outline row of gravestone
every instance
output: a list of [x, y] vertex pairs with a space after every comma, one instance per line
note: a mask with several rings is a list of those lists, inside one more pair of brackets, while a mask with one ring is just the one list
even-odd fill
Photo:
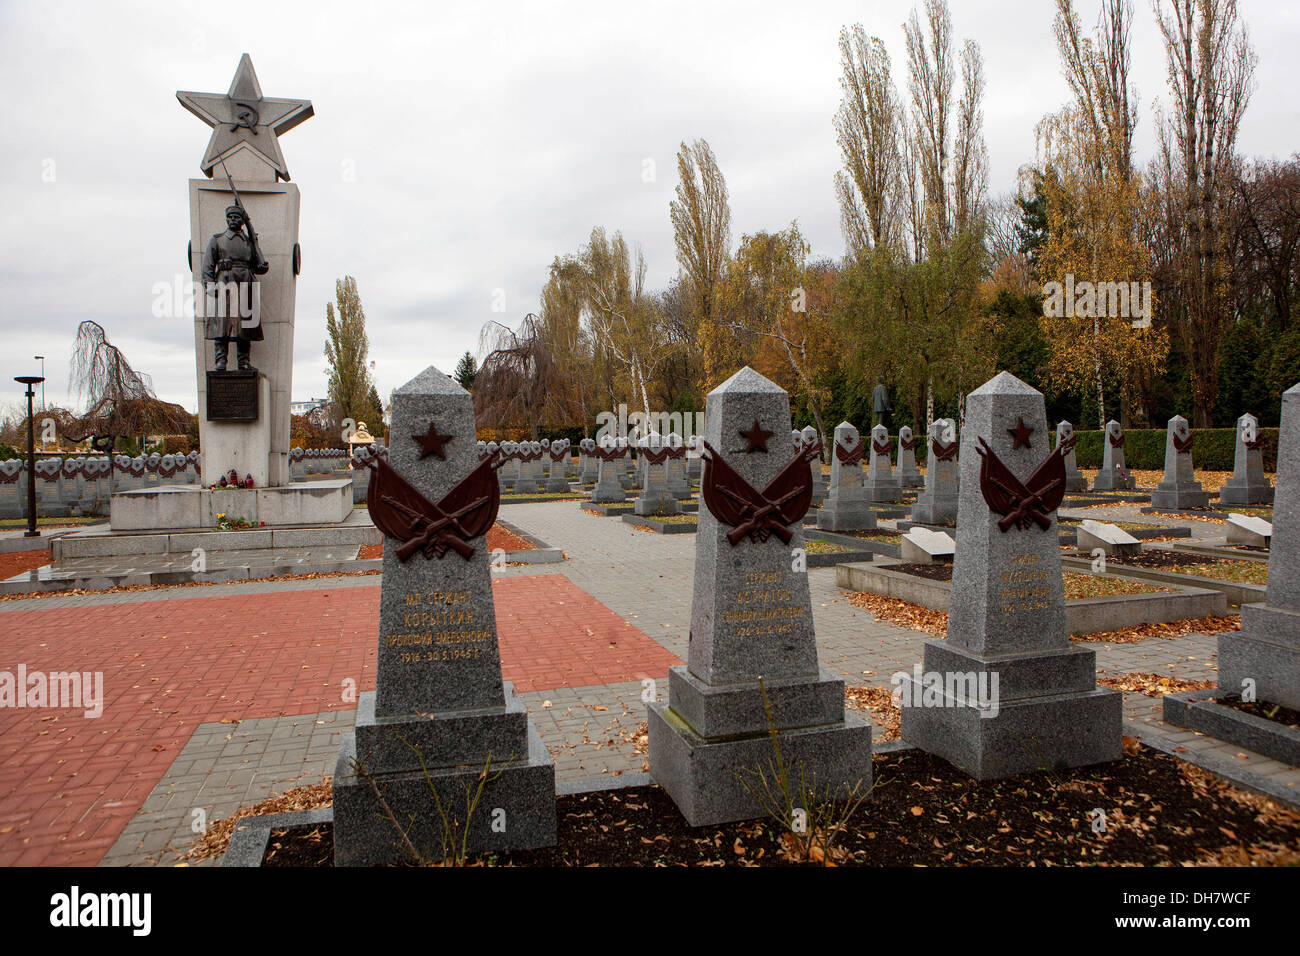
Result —
[[[110, 458], [103, 456], [38, 459], [35, 463], [37, 515], [53, 517], [106, 514], [110, 493], [157, 486], [192, 484], [199, 480], [200, 456], [197, 451], [186, 454], [137, 456], [114, 455], [110, 487]], [[26, 517], [27, 501], [27, 469], [25, 461], [13, 459], [0, 462], [0, 518]]]
[[[513, 688], [503, 681], [488, 552], [478, 540], [495, 519], [500, 490], [491, 472], [501, 452], [452, 442], [444, 460], [400, 443], [371, 479], [386, 488], [374, 519], [386, 536], [380, 604], [376, 690], [360, 696], [354, 730], [345, 735], [334, 777], [334, 848], [339, 865], [398, 861], [405, 843], [437, 854], [442, 834], [435, 808], [476, 789], [482, 813], [467, 823], [466, 847], [493, 852], [551, 844], [556, 838], [554, 763]], [[844, 708], [844, 683], [819, 665], [807, 569], [796, 559], [804, 545], [802, 521], [813, 501], [815, 449], [801, 438], [792, 450], [768, 439], [790, 427], [788, 395], [748, 366], [707, 395], [703, 460], [687, 663], [669, 670], [666, 700], [648, 704], [649, 772], [694, 827], [762, 817], [760, 773], [773, 765], [775, 737], [790, 780], [814, 779], [818, 789], [840, 794], [872, 785], [871, 726]], [[922, 664], [910, 675], [896, 675], [903, 739], [982, 779], [1107, 762], [1121, 757], [1122, 694], [1096, 684], [1095, 651], [1068, 641], [1057, 515], [1065, 490], [1069, 441], [1051, 447], [1042, 394], [1005, 372], [969, 394], [958, 464], [952, 429], [932, 428], [934, 457], [959, 469], [956, 555], [946, 640], [926, 641]], [[433, 368], [393, 393], [394, 433], [418, 435], [436, 425], [450, 434], [474, 435], [471, 396]], [[1269, 601], [1292, 623], [1300, 610], [1296, 508], [1280, 505], [1286, 520], [1279, 524], [1270, 571]], [[861, 471], [860, 439], [847, 425], [836, 430], [840, 475]], [[1265, 637], [1300, 657], [1300, 636], [1269, 620]], [[1299, 385], [1288, 394], [1283, 434], [1300, 429]], [[1300, 494], [1300, 464], [1289, 460], [1285, 479], [1287, 500]]]

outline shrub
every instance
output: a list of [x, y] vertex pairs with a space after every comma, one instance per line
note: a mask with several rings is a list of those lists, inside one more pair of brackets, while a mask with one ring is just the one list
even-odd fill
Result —
[[[1192, 453], [1194, 467], [1199, 470], [1216, 471], [1229, 471], [1233, 470], [1236, 438], [1236, 428], [1192, 429], [1195, 438]], [[1166, 436], [1166, 429], [1127, 429], [1125, 433], [1125, 463], [1130, 469], [1163, 470]], [[1076, 463], [1081, 468], [1100, 468], [1103, 462], [1104, 432], [1097, 430], [1076, 431]], [[1276, 471], [1278, 428], [1259, 428], [1259, 434], [1263, 441], [1261, 447], [1264, 469], [1268, 471]]]

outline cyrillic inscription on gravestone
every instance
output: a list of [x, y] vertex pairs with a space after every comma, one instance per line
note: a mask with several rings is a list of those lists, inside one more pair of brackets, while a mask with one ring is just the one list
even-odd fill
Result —
[[221, 373], [209, 371], [207, 375], [206, 394], [207, 398], [206, 417], [208, 421], [256, 422], [259, 418], [259, 407], [258, 394], [259, 390], [258, 375], [256, 371], [234, 371]]

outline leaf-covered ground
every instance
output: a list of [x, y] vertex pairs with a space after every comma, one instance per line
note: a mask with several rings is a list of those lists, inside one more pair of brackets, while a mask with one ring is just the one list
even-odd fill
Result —
[[[868, 801], [840, 828], [834, 815], [825, 829], [812, 831], [811, 859], [785, 828], [770, 819], [694, 829], [688, 826], [667, 794], [656, 785], [567, 796], [557, 800], [558, 840], [556, 847], [471, 858], [472, 865], [521, 866], [767, 866], [771, 865], [954, 866], [1239, 865], [1300, 864], [1300, 816], [1265, 798], [1241, 790], [1192, 765], [1140, 746], [1133, 738], [1126, 738], [1123, 759], [1091, 768], [1029, 773], [997, 781], [977, 782], [936, 756], [909, 749], [874, 758], [875, 784]], [[327, 826], [274, 832], [268, 865], [329, 865], [333, 832]]]

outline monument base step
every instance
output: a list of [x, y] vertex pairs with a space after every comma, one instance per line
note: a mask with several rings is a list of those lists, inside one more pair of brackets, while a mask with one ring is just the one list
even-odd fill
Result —
[[[469, 852], [497, 852], [553, 846], [556, 841], [557, 828], [554, 762], [530, 719], [527, 729], [527, 754], [494, 755], [485, 781], [481, 781], [484, 764], [455, 767], [429, 767], [427, 771], [362, 774], [355, 764], [357, 735], [351, 732], [344, 736], [333, 780], [334, 861], [336, 866], [369, 866], [412, 862], [402, 832], [425, 861], [441, 860], [446, 854], [445, 845], [464, 839]], [[466, 811], [482, 783], [482, 791], [472, 816]], [[445, 825], [439, 807], [445, 812], [450, 823]]]
[[115, 531], [168, 531], [198, 528], [216, 528], [221, 514], [230, 519], [242, 518], [255, 527], [340, 523], [348, 517], [353, 507], [351, 478], [296, 482], [290, 485], [245, 489], [211, 489], [198, 485], [183, 485], [136, 489], [112, 495], [110, 506], [110, 526]]
[[[973, 700], [943, 692], [931, 705], [901, 707], [901, 737], [907, 743], [943, 758], [976, 779], [988, 780], [1046, 769], [1068, 769], [1119, 760], [1121, 753], [1123, 693], [1100, 687], [1084, 692], [1000, 701], [996, 707], [982, 711]], [[910, 677], [904, 699], [926, 701], [924, 688]]]
[[1181, 511], [1189, 508], [1200, 510], [1209, 509], [1210, 493], [1199, 489], [1177, 488], [1163, 489], [1158, 487], [1151, 495], [1150, 502], [1153, 509], [1164, 511]]
[[832, 725], [842, 720], [844, 713], [844, 682], [822, 668], [818, 677], [786, 678], [765, 681], [762, 688], [755, 682], [728, 684], [708, 684], [691, 674], [687, 666], [679, 665], [669, 669], [669, 702], [673, 710], [699, 736], [710, 739], [767, 733], [769, 728], [763, 700], [764, 690], [772, 716], [772, 723], [780, 730]]
[[103, 525], [63, 535], [50, 541], [52, 560], [113, 555], [141, 554], [190, 553], [195, 547], [210, 551], [245, 550], [265, 548], [337, 547], [383, 543], [382, 534], [375, 528], [365, 509], [353, 510], [350, 503], [343, 517], [330, 523], [293, 525], [225, 531], [199, 525], [150, 531], [118, 531]]
[[[765, 817], [768, 812], [752, 791], [769, 787], [780, 802], [774, 765], [775, 752], [768, 732], [739, 738], [710, 739], [699, 736], [668, 704], [652, 703], [648, 709], [650, 778], [667, 792], [692, 828]], [[819, 797], [844, 795], [857, 786], [859, 794], [872, 786], [871, 726], [850, 712], [835, 724], [779, 731], [780, 752], [795, 799], [804, 800], [799, 792], [801, 771], [810, 791], [815, 789]]]
[[503, 682], [505, 705], [499, 708], [439, 712], [435, 715], [409, 714], [394, 716], [375, 716], [376, 692], [370, 691], [359, 694], [354, 729], [357, 753], [373, 773], [415, 772], [420, 769], [422, 758], [425, 766], [481, 766], [490, 754], [501, 756], [526, 750], [529, 716], [510, 682]]

